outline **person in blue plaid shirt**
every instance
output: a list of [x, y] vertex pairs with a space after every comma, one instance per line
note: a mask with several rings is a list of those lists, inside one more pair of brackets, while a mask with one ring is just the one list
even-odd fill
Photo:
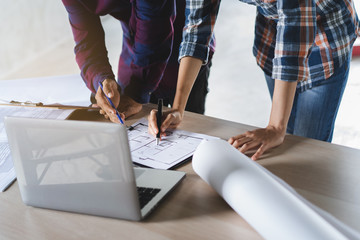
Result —
[[[229, 143], [242, 152], [255, 149], [252, 159], [256, 160], [267, 150], [283, 143], [286, 133], [317, 139], [330, 142], [332, 138], [335, 120], [347, 80], [353, 44], [360, 31], [359, 21], [354, 7], [353, 0], [241, 0], [257, 7], [257, 11], [253, 52], [257, 62], [264, 72], [267, 83], [272, 99], [272, 107], [268, 127], [246, 132], [229, 139]], [[209, 50], [209, 45], [220, 4], [220, 0], [187, 0], [187, 18], [183, 33], [183, 39], [179, 55], [180, 63], [178, 82], [174, 104], [171, 110], [165, 113], [166, 118], [163, 122], [161, 129], [162, 134], [168, 127], [177, 127], [183, 118], [184, 108], [190, 91], [201, 66], [207, 62]], [[155, 109], [149, 116], [149, 132], [153, 134], [157, 133]]]

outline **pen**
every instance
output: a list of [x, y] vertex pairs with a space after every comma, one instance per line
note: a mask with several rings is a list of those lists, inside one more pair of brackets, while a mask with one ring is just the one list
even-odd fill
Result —
[[158, 99], [158, 103], [157, 120], [157, 124], [158, 132], [156, 136], [156, 144], [159, 145], [161, 129], [162, 119], [162, 113], [163, 99]]
[[104, 91], [102, 82], [100, 82], [100, 86], [102, 90], [102, 91], [106, 97], [111, 106], [115, 111], [117, 116], [120, 121], [121, 124], [124, 124], [123, 120], [122, 120], [120, 115], [118, 111], [111, 100], [105, 93]]

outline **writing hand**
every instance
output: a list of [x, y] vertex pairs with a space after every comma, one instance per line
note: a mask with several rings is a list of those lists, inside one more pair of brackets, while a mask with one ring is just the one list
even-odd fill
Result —
[[257, 160], [263, 153], [269, 149], [280, 145], [283, 143], [285, 135], [285, 131], [276, 128], [272, 126], [268, 126], [265, 128], [256, 129], [252, 131], [248, 131], [243, 134], [238, 135], [230, 138], [228, 141], [231, 145], [238, 149], [240, 152], [244, 153], [249, 150], [257, 149], [255, 153], [251, 157], [252, 160]]
[[[160, 131], [161, 131], [160, 137], [164, 136], [166, 135], [165, 131], [169, 128], [176, 128], [181, 122], [183, 118], [183, 114], [182, 114], [176, 109], [170, 109], [172, 110], [164, 111], [163, 114], [163, 119]], [[153, 135], [154, 135], [155, 137], [159, 130], [157, 127], [157, 119], [156, 115], [157, 111], [156, 109], [152, 109], [150, 113], [148, 120], [149, 125], [148, 128], [148, 132]]]
[[[101, 108], [100, 112], [106, 119], [110, 119], [111, 121], [116, 123], [120, 123], [120, 121], [117, 116], [116, 113], [115, 109], [111, 106], [106, 97], [105, 94], [110, 98], [116, 108], [119, 105], [120, 101], [120, 94], [118, 90], [118, 86], [115, 80], [111, 79], [106, 79], [102, 82], [103, 86], [103, 92], [100, 86], [97, 90], [95, 97], [96, 101], [97, 102], [95, 106], [97, 106]], [[120, 113], [121, 119], [125, 119], [124, 113]]]

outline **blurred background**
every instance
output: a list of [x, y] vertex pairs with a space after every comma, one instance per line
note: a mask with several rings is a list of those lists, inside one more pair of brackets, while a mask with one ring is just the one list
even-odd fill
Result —
[[[217, 42], [217, 46], [209, 81], [209, 93], [207, 98], [205, 114], [211, 116], [254, 126], [262, 127], [266, 126], [270, 115], [271, 101], [262, 71], [258, 67], [252, 54], [252, 50], [255, 14], [255, 7], [244, 4], [236, 0], [228, 0], [222, 2], [215, 31]], [[74, 43], [66, 12], [61, 1], [35, 0], [14, 0], [10, 1], [0, 0], [0, 8], [3, 12], [0, 16], [0, 89], [2, 80], [76, 74], [80, 73], [73, 54]], [[335, 128], [333, 143], [355, 148], [360, 148], [360, 113], [358, 105], [360, 101], [360, 57], [354, 57], [351, 64], [349, 80], [338, 115]], [[117, 62], [121, 50], [122, 34], [120, 23], [111, 17], [103, 17], [102, 21], [106, 35], [106, 43], [109, 54], [109, 58], [115, 74], [117, 70]], [[360, 0], [355, 0], [356, 8], [360, 10]], [[360, 45], [359, 39], [355, 45]]]

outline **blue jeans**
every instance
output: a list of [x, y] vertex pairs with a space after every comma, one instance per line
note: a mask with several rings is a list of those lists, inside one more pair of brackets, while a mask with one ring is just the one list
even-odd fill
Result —
[[[341, 68], [337, 69], [333, 75], [329, 79], [320, 81], [314, 84], [312, 88], [304, 90], [297, 88], [291, 113], [287, 127], [287, 133], [300, 136], [331, 142], [332, 139], [336, 116], [339, 108], [343, 93], [347, 82], [351, 57], [343, 64]], [[266, 79], [271, 98], [273, 97], [274, 85], [274, 80], [269, 76], [265, 74]]]

